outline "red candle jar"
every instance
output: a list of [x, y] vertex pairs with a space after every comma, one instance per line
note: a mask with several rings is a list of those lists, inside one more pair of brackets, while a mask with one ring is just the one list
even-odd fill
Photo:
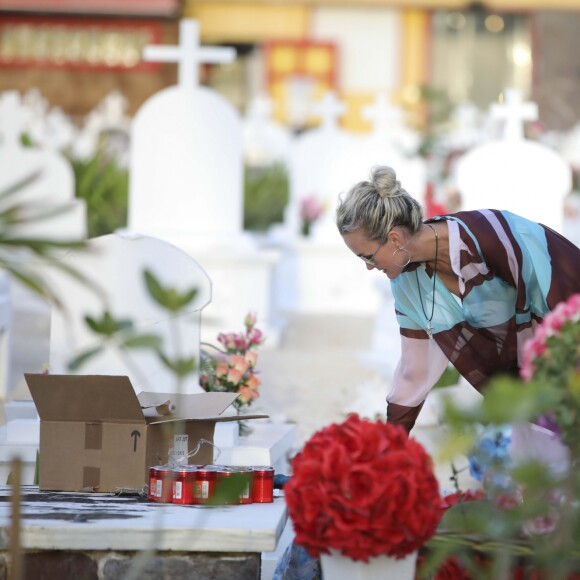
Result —
[[273, 493], [274, 485], [273, 487], [274, 474], [275, 472], [273, 468], [269, 466], [258, 466], [252, 468], [254, 477], [253, 480], [253, 491], [252, 495], [254, 503], [269, 503], [273, 502]]
[[149, 476], [148, 495], [147, 497], [149, 501], [157, 502], [157, 467], [149, 467]]
[[217, 474], [218, 473], [213, 466], [204, 466], [202, 467], [198, 467], [194, 473], [194, 485], [193, 487], [194, 503], [199, 504], [208, 504], [213, 498], [216, 484]]
[[239, 496], [239, 504], [249, 504], [253, 503], [253, 480], [254, 478], [252, 468], [246, 467], [232, 467], [231, 469], [233, 473], [239, 474], [244, 476], [247, 480], [243, 490], [242, 491]]
[[174, 469], [173, 476], [173, 503], [185, 505], [190, 505], [195, 503], [195, 496], [194, 489], [196, 472], [199, 466], [193, 466], [185, 465]]
[[165, 466], [158, 466], [156, 469], [156, 501], [160, 503], [172, 503], [173, 497], [173, 468]]

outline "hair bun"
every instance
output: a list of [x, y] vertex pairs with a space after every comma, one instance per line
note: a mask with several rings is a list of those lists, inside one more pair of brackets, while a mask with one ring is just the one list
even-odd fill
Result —
[[396, 178], [396, 173], [391, 167], [385, 166], [377, 166], [372, 169], [371, 174], [371, 181], [379, 196], [383, 199], [391, 197], [396, 197], [401, 195], [401, 184]]

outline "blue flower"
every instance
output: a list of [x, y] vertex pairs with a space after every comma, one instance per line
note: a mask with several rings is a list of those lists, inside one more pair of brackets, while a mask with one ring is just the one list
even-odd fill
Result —
[[491, 469], [492, 473], [491, 484], [503, 487], [506, 485], [506, 479], [504, 475], [500, 476], [500, 472], [504, 472], [511, 463], [509, 452], [509, 447], [511, 440], [511, 426], [489, 426], [484, 429], [475, 444], [471, 452], [468, 456], [469, 461], [470, 475], [479, 481], [485, 481], [491, 479], [487, 476]]

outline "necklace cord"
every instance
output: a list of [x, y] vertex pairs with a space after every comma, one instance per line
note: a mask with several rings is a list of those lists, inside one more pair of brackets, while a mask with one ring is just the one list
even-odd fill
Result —
[[435, 262], [433, 270], [433, 277], [432, 300], [432, 304], [431, 313], [428, 318], [423, 303], [419, 281], [418, 277], [417, 270], [415, 270], [417, 286], [418, 290], [421, 307], [424, 315], [430, 325], [434, 315], [435, 299], [435, 287], [437, 270], [438, 258], [438, 234], [431, 224], [424, 224], [431, 228], [435, 235], [436, 250], [435, 257]]

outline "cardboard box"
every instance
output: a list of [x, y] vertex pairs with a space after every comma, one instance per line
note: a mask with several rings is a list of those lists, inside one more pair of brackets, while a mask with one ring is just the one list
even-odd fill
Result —
[[[148, 481], [148, 467], [168, 463], [171, 449], [173, 457], [182, 457], [194, 451], [201, 439], [213, 443], [214, 429], [217, 422], [240, 420], [238, 415], [221, 415], [235, 401], [236, 393], [208, 393], [185, 395], [162, 393], [141, 393], [137, 396], [127, 376], [24, 374], [40, 418], [40, 447], [39, 486], [41, 490], [110, 492], [121, 489], [141, 489]], [[202, 442], [197, 453], [182, 462], [193, 464], [213, 464], [213, 446]], [[244, 415], [243, 419], [266, 418], [266, 415]]]

